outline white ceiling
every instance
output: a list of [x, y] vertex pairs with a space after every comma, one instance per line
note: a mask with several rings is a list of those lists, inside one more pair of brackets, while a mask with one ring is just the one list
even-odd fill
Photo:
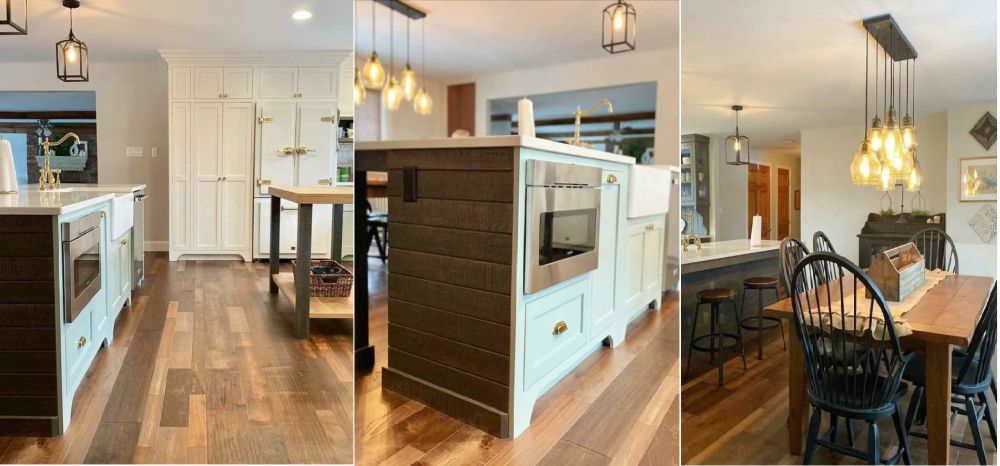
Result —
[[[81, 0], [81, 7], [74, 12], [74, 33], [89, 46], [91, 62], [126, 61], [158, 58], [157, 49], [239, 50], [319, 50], [350, 49], [352, 45], [353, 0], [175, 0], [164, 1], [135, 0]], [[34, 62], [54, 60], [54, 44], [68, 35], [69, 13], [60, 0], [30, 0], [29, 5], [29, 34], [25, 36], [0, 36], [0, 60], [9, 62], [28, 61]], [[308, 9], [314, 14], [310, 20], [300, 22], [292, 20], [291, 14], [300, 9]]]
[[682, 133], [721, 135], [732, 133], [734, 125], [733, 103], [745, 105], [740, 118], [740, 131], [749, 135], [754, 148], [798, 148], [800, 130], [857, 123], [860, 142], [864, 117], [865, 35], [861, 20], [887, 13], [892, 14], [919, 54], [916, 78], [916, 109], [925, 115], [959, 104], [997, 99], [997, 0], [964, 0], [960, 2], [929, 0], [848, 0], [824, 3], [820, 8], [815, 2], [784, 0], [727, 1], [721, 0], [685, 1], [682, 8]]
[[[421, 27], [426, 27], [427, 75], [441, 79], [463, 78], [496, 72], [535, 67], [555, 63], [567, 63], [603, 57], [609, 55], [601, 46], [602, 10], [614, 0], [486, 1], [406, 0], [410, 4], [427, 13], [426, 19], [411, 22], [411, 64], [419, 73]], [[638, 27], [637, 50], [654, 50], [677, 46], [677, 10], [675, 2], [660, 0], [634, 0]], [[366, 57], [372, 52], [372, 1], [359, 0], [357, 4], [357, 52], [359, 57]], [[389, 10], [385, 6], [375, 5], [377, 52], [387, 66], [390, 60]], [[395, 37], [396, 67], [401, 68], [405, 64], [406, 42], [406, 17], [395, 13]]]

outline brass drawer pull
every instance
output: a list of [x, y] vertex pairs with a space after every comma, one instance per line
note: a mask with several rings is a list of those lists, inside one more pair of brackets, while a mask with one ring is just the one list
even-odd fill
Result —
[[617, 183], [618, 181], [617, 176], [613, 174], [609, 174], [607, 177], [607, 182], [611, 184]]
[[86, 337], [82, 336], [78, 338], [77, 347], [80, 348], [84, 346], [87, 342], [87, 341]]
[[552, 334], [555, 335], [559, 335], [563, 333], [568, 330], [568, 326], [565, 321], [558, 321], [553, 328]]
[[271, 180], [270, 179], [258, 178], [256, 183], [258, 187], [259, 186], [269, 185], [271, 184]]

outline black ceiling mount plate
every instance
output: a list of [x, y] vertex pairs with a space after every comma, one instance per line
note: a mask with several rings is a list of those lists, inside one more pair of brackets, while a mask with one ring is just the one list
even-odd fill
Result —
[[898, 25], [894, 18], [889, 14], [869, 18], [863, 21], [864, 28], [870, 33], [895, 62], [912, 59], [916, 59], [918, 55], [915, 49]]
[[79, 0], [63, 0], [63, 6], [67, 8], [75, 9], [80, 7], [80, 3]]
[[374, 0], [378, 3], [383, 5], [412, 19], [421, 19], [425, 17], [426, 13], [400, 0]]

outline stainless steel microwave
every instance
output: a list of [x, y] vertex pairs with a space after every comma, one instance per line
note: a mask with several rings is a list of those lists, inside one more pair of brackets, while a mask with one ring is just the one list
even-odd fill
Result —
[[525, 293], [530, 294], [540, 291], [595, 269], [598, 265], [598, 247], [602, 172], [601, 168], [535, 160], [529, 160], [526, 169], [526, 246]]
[[63, 281], [65, 316], [66, 323], [72, 322], [86, 307], [101, 288], [102, 259], [101, 254], [101, 228], [102, 212], [97, 212], [62, 224]]

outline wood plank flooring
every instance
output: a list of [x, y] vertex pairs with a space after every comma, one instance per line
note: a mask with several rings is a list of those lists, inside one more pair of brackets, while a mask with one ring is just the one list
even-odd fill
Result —
[[414, 401], [381, 388], [381, 369], [386, 363], [387, 315], [386, 266], [376, 259], [369, 259], [369, 291], [371, 298], [371, 340], [376, 349], [376, 369], [370, 373], [359, 373], [356, 386], [356, 456], [358, 465], [433, 464], [543, 464], [556, 465], [625, 464], [666, 465], [679, 464], [679, 348], [676, 296], [667, 296], [661, 309], [650, 312], [630, 327], [625, 343], [615, 350], [603, 349], [591, 355], [536, 403], [531, 427], [515, 440], [497, 438]]
[[[748, 369], [744, 371], [738, 355], [728, 359], [725, 366], [726, 382], [722, 387], [717, 386], [717, 372], [703, 368], [700, 375], [685, 383], [682, 390], [682, 460], [684, 464], [800, 464], [803, 457], [788, 454], [786, 422], [788, 414], [788, 353], [782, 350], [780, 339], [774, 338], [766, 345], [764, 360], [757, 360], [755, 354], [747, 356]], [[879, 424], [882, 456], [887, 457], [895, 453], [898, 442], [889, 418]], [[860, 460], [831, 452], [821, 448], [813, 460], [813, 464], [864, 464]], [[910, 436], [913, 464], [927, 464], [926, 439]], [[978, 464], [975, 451], [952, 447], [950, 464]], [[963, 416], [953, 422], [952, 437], [972, 444], [972, 435]], [[980, 426], [984, 433], [988, 463], [996, 464], [996, 448], [988, 437], [985, 422]], [[864, 450], [866, 443], [866, 430], [858, 422], [855, 426], [856, 445]], [[908, 394], [900, 403], [904, 413], [909, 401]], [[822, 431], [828, 428], [828, 417], [824, 416]], [[991, 403], [996, 414], [995, 399]], [[840, 433], [842, 442], [846, 434]]]
[[133, 306], [121, 313], [111, 346], [101, 350], [76, 395], [71, 426], [66, 434], [55, 438], [0, 437], [0, 463], [350, 463], [352, 459], [352, 341], [350, 320], [313, 322], [310, 340], [294, 340], [290, 304], [283, 298], [267, 293], [267, 264], [222, 261], [168, 262], [164, 254], [148, 254], [146, 283], [133, 294]]

